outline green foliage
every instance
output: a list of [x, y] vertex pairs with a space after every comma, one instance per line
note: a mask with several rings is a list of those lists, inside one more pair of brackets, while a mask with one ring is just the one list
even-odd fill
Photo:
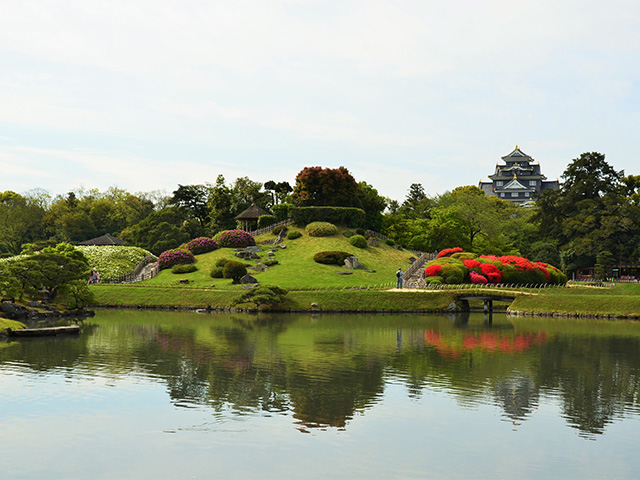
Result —
[[294, 205], [287, 203], [280, 203], [282, 204], [274, 205], [271, 209], [276, 219], [277, 222], [287, 220], [290, 216], [290, 212]]
[[211, 268], [210, 272], [210, 276], [215, 279], [224, 278], [223, 273], [223, 267], [217, 266], [215, 266]]
[[128, 244], [135, 245], [150, 251], [156, 256], [167, 250], [174, 249], [198, 235], [190, 228], [190, 224], [185, 224], [184, 214], [176, 206], [171, 206], [152, 213], [139, 223], [123, 231], [121, 236]]
[[265, 266], [273, 266], [279, 264], [279, 261], [276, 259], [268, 259], [263, 262]]
[[276, 223], [276, 217], [272, 215], [260, 215], [258, 218], [258, 228], [265, 228]]
[[271, 231], [272, 235], [277, 236], [284, 230], [288, 230], [288, 227], [285, 225], [281, 225], [276, 227]]
[[440, 285], [444, 283], [444, 281], [443, 277], [439, 276], [434, 276], [436, 277], [426, 277], [425, 280], [427, 284], [434, 285]]
[[355, 232], [358, 236], [359, 235], [365, 236], [366, 232], [363, 228], [357, 228]]
[[352, 255], [348, 252], [338, 251], [322, 251], [324, 252], [319, 252], [314, 255], [314, 261], [318, 263], [332, 265], [343, 265], [346, 258]]
[[169, 203], [183, 209], [188, 215], [197, 220], [203, 230], [209, 219], [209, 215], [208, 200], [211, 193], [211, 188], [204, 185], [179, 185], [177, 190], [174, 191]]
[[349, 240], [350, 244], [358, 248], [367, 248], [368, 244], [367, 245], [367, 241], [364, 236], [355, 234], [357, 235], [350, 236]]
[[191, 273], [197, 271], [197, 269], [196, 265], [192, 264], [177, 264], [179, 265], [175, 265], [171, 268], [171, 272], [174, 274], [182, 274]]
[[613, 275], [613, 269], [616, 264], [615, 258], [611, 252], [607, 251], [602, 251], [597, 254], [595, 267], [594, 272], [596, 278], [601, 279], [611, 278]]
[[305, 229], [308, 235], [314, 237], [325, 237], [332, 236], [338, 233], [338, 230], [336, 226], [330, 223], [326, 222], [313, 222], [307, 225]]
[[215, 264], [216, 267], [222, 268], [231, 260], [226, 258], [221, 258], [217, 260]]
[[251, 303], [255, 304], [259, 309], [268, 309], [282, 303], [288, 292], [286, 289], [273, 285], [261, 285], [249, 290], [235, 301], [236, 305]]
[[344, 225], [352, 228], [364, 225], [366, 216], [364, 211], [360, 208], [346, 207], [295, 207], [290, 210], [290, 217], [296, 225], [306, 225], [313, 222], [320, 221], [328, 222], [339, 225]]
[[301, 237], [302, 235], [301, 231], [293, 230], [287, 233], [287, 239], [289, 240], [293, 240]]
[[257, 225], [259, 229], [268, 227], [269, 226], [275, 223], [276, 223], [276, 219], [274, 215], [261, 215], [258, 219], [258, 223]]
[[64, 301], [67, 307], [73, 309], [81, 309], [88, 305], [91, 305], [95, 303], [95, 298], [94, 293], [88, 286], [86, 281], [82, 280], [75, 280], [65, 284], [61, 287], [60, 291], [63, 296]]
[[233, 260], [226, 263], [223, 268], [223, 277], [228, 279], [232, 279], [234, 284], [240, 283], [240, 279], [247, 274], [247, 269], [245, 264]]

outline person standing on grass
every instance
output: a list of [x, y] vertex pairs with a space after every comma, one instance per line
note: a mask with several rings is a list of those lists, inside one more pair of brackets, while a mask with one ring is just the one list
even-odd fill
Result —
[[400, 267], [396, 273], [397, 280], [397, 284], [396, 287], [400, 289], [402, 289], [403, 285], [403, 273]]

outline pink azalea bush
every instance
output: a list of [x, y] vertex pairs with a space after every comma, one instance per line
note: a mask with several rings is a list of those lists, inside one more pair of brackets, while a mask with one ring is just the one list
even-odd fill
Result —
[[205, 237], [199, 237], [194, 239], [187, 243], [186, 248], [189, 252], [195, 255], [206, 253], [214, 250], [218, 248], [218, 244], [213, 238]]
[[181, 249], [172, 249], [163, 252], [158, 258], [158, 263], [161, 269], [169, 268], [175, 265], [182, 264], [190, 264], [195, 262], [194, 255], [189, 251]]
[[214, 237], [220, 247], [235, 248], [241, 248], [255, 245], [255, 240], [252, 235], [245, 231], [236, 229], [237, 230], [228, 230], [220, 232]]

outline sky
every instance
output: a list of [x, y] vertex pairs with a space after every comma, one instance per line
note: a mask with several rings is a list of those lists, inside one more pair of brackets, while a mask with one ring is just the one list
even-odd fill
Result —
[[635, 0], [541, 0], [537, 1], [427, 0], [175, 0], [3, 0], [0, 4], [0, 191], [26, 192], [39, 187], [55, 195], [79, 188], [104, 190], [114, 185], [132, 192], [173, 191], [180, 185], [214, 183], [221, 173], [229, 184], [243, 175], [255, 181], [294, 181], [304, 166], [347, 167], [356, 180], [372, 184], [380, 194], [402, 202], [411, 184], [420, 182], [430, 197], [462, 185], [478, 185], [516, 145], [537, 160], [549, 180], [560, 177], [572, 159], [592, 150], [605, 154], [608, 164], [629, 174], [640, 174], [640, 3]]

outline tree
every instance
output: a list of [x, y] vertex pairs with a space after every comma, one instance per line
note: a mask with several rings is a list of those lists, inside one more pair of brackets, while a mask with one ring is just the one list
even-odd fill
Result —
[[5, 252], [16, 254], [20, 252], [22, 244], [42, 238], [43, 234], [42, 221], [45, 211], [37, 199], [22, 196], [12, 191], [0, 192], [0, 253]]
[[208, 203], [208, 207], [210, 212], [210, 231], [215, 232], [235, 228], [236, 224], [235, 215], [232, 210], [233, 197], [233, 193], [231, 189], [225, 185], [225, 180], [223, 175], [217, 175], [216, 183], [212, 188]]
[[363, 181], [358, 183], [356, 195], [357, 206], [365, 211], [365, 227], [375, 231], [381, 231], [383, 224], [383, 217], [382, 213], [385, 209], [387, 205], [386, 199], [378, 194], [377, 190], [370, 185]]
[[211, 191], [210, 187], [203, 185], [179, 185], [177, 190], [174, 191], [169, 203], [185, 210], [189, 215], [197, 220], [203, 231], [209, 219], [208, 201]]
[[292, 195], [292, 199], [297, 206], [342, 206], [346, 207], [357, 206], [356, 202], [357, 184], [355, 180], [346, 168], [342, 166], [336, 169], [317, 167], [306, 167], [298, 173]]
[[611, 252], [605, 250], [598, 253], [596, 258], [596, 262], [594, 272], [596, 278], [602, 280], [613, 277], [613, 269], [616, 264], [615, 258]]

